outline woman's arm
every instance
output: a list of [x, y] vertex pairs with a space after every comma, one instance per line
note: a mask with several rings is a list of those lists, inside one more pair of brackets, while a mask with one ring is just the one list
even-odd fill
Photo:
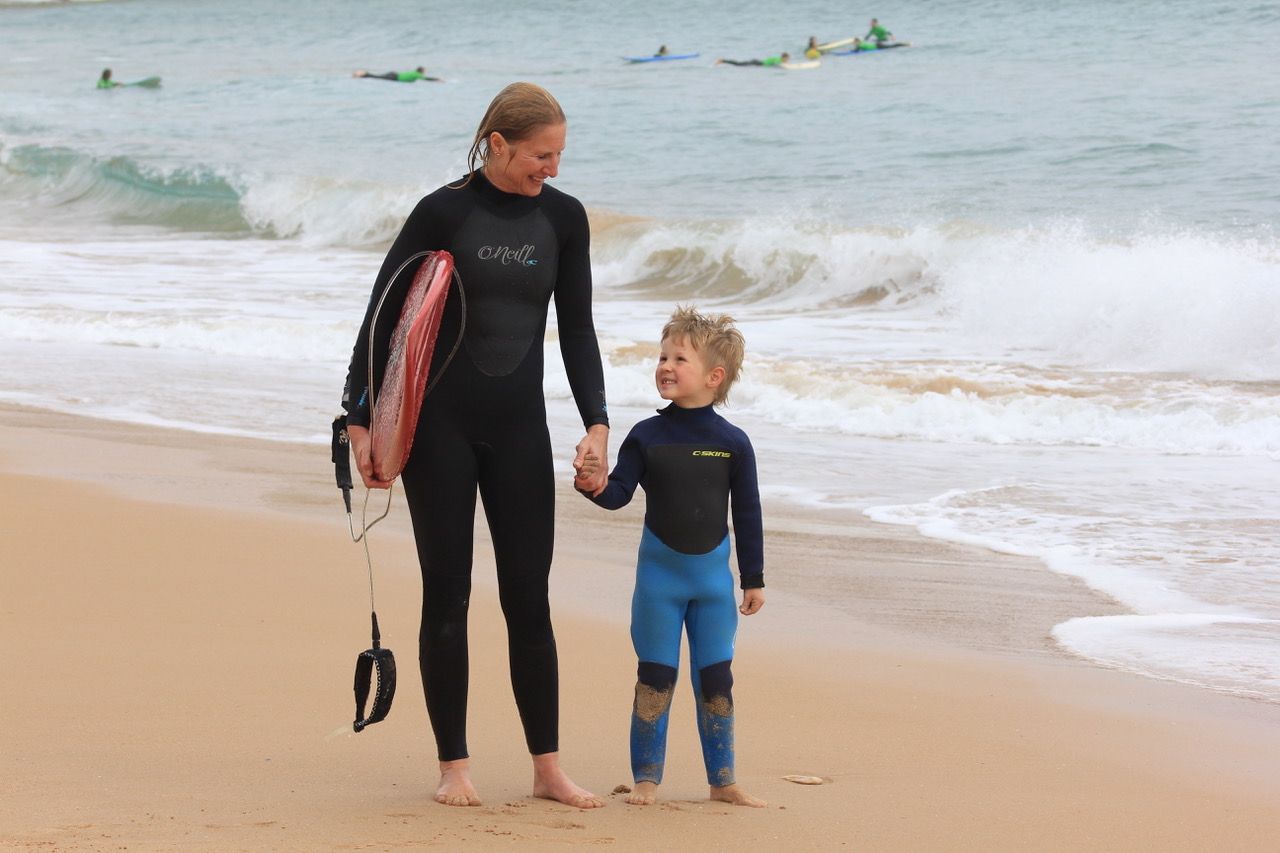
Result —
[[[592, 286], [589, 251], [590, 233], [585, 210], [579, 202], [566, 196], [567, 209], [559, 225], [562, 238], [554, 296], [561, 353], [572, 392], [587, 432], [577, 446], [574, 467], [577, 474], [574, 485], [581, 491], [597, 496], [603, 491], [607, 482], [606, 474], [609, 469], [608, 448], [608, 420], [601, 357], [592, 314]], [[587, 455], [596, 457], [598, 467], [583, 474]]]

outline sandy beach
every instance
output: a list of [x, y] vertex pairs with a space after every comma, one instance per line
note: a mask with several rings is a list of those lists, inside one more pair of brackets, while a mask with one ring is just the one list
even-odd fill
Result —
[[[606, 798], [608, 807], [588, 812], [530, 797], [530, 771], [509, 686], [490, 552], [478, 546], [471, 617], [470, 743], [482, 807], [453, 809], [432, 802], [436, 764], [415, 662], [420, 587], [403, 507], [373, 533], [378, 608], [385, 644], [397, 654], [400, 687], [390, 718], [358, 735], [351, 733], [353, 660], [368, 644], [367, 582], [361, 549], [350, 541], [325, 449], [164, 430], [6, 406], [7, 439], [0, 451], [5, 558], [0, 580], [0, 635], [10, 693], [1, 717], [0, 848], [67, 850], [567, 849], [832, 850], [1272, 850], [1280, 828], [1280, 707], [1093, 667], [1055, 651], [1048, 631], [1069, 615], [1117, 611], [1082, 586], [1021, 560], [922, 539], [904, 529], [766, 508], [768, 606], [740, 626], [735, 667], [739, 782], [770, 805], [757, 810], [707, 802], [688, 686], [676, 694], [666, 781], [657, 807], [630, 807], [612, 790], [628, 783], [627, 730], [634, 667], [625, 620], [640, 509], [607, 515], [561, 489], [552, 597], [561, 662], [562, 760], [575, 780]], [[782, 779], [791, 773], [820, 776], [826, 784], [802, 787]]]

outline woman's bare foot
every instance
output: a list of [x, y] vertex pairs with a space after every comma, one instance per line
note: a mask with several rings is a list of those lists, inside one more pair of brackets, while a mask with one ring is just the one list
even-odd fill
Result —
[[767, 803], [747, 793], [735, 783], [724, 786], [710, 786], [710, 799], [737, 805], [761, 808], [765, 807]]
[[440, 762], [441, 779], [434, 798], [439, 803], [454, 806], [479, 806], [481, 801], [470, 779], [469, 772], [469, 758]]
[[641, 781], [635, 783], [634, 789], [625, 799], [626, 803], [634, 805], [651, 805], [655, 803], [656, 797], [657, 783], [649, 781]]
[[604, 807], [604, 801], [572, 782], [559, 765], [558, 753], [546, 753], [532, 756], [534, 768], [533, 796], [557, 801], [574, 807], [586, 809]]

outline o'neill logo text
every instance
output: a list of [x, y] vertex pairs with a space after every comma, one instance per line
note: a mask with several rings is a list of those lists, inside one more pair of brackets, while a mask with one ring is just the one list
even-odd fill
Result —
[[519, 265], [530, 266], [537, 265], [538, 260], [530, 257], [535, 248], [534, 244], [527, 244], [518, 249], [506, 246], [482, 246], [477, 253], [480, 260], [495, 260], [505, 265], [514, 263]]
[[710, 457], [731, 458], [732, 453], [725, 451], [703, 450], [693, 450], [691, 456], [697, 456]]

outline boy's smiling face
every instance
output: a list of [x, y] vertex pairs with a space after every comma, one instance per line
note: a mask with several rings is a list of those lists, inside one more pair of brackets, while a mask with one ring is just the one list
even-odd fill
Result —
[[716, 390], [722, 381], [725, 372], [723, 367], [708, 368], [701, 355], [686, 339], [663, 339], [655, 373], [655, 382], [660, 396], [682, 408], [698, 408], [713, 404]]

